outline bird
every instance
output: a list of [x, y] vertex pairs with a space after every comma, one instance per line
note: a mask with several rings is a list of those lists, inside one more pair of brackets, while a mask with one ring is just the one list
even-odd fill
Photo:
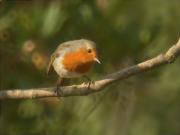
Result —
[[83, 76], [88, 79], [89, 83], [88, 88], [92, 82], [90, 78], [88, 77], [87, 76], [88, 71], [92, 68], [93, 64], [97, 62], [98, 63], [100, 64], [101, 63], [98, 57], [98, 53], [96, 45], [96, 43], [90, 40], [84, 39], [79, 39], [77, 40], [67, 41], [60, 44], [55, 51], [51, 55], [49, 63], [47, 67], [47, 73], [48, 75], [52, 68], [53, 68], [59, 77], [58, 81], [57, 82], [57, 86], [55, 92], [59, 95], [61, 96], [62, 95], [61, 86], [64, 79], [73, 78], [77, 78]]

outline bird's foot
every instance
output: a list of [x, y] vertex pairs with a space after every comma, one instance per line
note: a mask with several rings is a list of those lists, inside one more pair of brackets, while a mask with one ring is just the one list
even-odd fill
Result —
[[95, 81], [91, 80], [89, 77], [85, 76], [85, 78], [89, 81], [85, 84], [88, 84], [88, 89], [90, 89], [90, 86], [95, 84]]
[[62, 90], [60, 86], [57, 86], [55, 90], [54, 89], [55, 94], [59, 97], [61, 97], [63, 94]]
[[55, 93], [59, 98], [63, 96], [62, 86], [61, 88], [62, 84], [63, 78], [60, 78], [60, 76], [57, 82], [57, 85], [55, 91], [54, 90]]
[[88, 82], [88, 89], [90, 89], [90, 86], [95, 84], [95, 81], [92, 80]]

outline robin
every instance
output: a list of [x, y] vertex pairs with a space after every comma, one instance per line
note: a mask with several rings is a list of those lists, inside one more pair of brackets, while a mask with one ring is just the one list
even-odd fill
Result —
[[51, 56], [50, 62], [49, 62], [47, 70], [47, 75], [53, 66], [53, 68], [59, 76], [58, 82], [57, 83], [57, 87], [55, 91], [57, 94], [61, 95], [62, 93], [60, 88], [62, 84], [63, 79], [68, 78], [74, 78], [83, 76], [87, 78], [89, 81], [89, 83], [88, 88], [92, 82], [86, 75], [89, 70], [91, 69], [92, 65], [96, 62], [100, 64], [100, 60], [99, 62], [96, 46], [96, 44], [92, 41], [84, 39], [79, 39], [81, 40], [77, 40], [69, 41], [65, 42], [59, 45], [55, 51]]

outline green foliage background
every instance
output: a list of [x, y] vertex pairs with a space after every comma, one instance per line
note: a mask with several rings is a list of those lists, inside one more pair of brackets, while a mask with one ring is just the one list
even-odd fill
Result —
[[[171, 45], [177, 41], [180, 34], [180, 0], [58, 0], [54, 1], [38, 0], [0, 0], [0, 87], [2, 90], [6, 89], [47, 87], [55, 84], [57, 77], [54, 73], [49, 77], [46, 76], [46, 66], [50, 55], [60, 43], [70, 40], [84, 38], [90, 39], [96, 42], [99, 47], [102, 65], [96, 65], [89, 76], [95, 80], [100, 78], [105, 75], [147, 59], [156, 55], [166, 50]], [[0, 101], [0, 134], [5, 135], [22, 135], [27, 134], [32, 135], [36, 134], [67, 135], [145, 135], [180, 135], [180, 61], [178, 58], [176, 62], [168, 66], [164, 66], [109, 86], [105, 91], [91, 95], [82, 97], [70, 97], [60, 100], [53, 98], [34, 100], [8, 100]], [[78, 79], [69, 83], [79, 83], [84, 80]]]

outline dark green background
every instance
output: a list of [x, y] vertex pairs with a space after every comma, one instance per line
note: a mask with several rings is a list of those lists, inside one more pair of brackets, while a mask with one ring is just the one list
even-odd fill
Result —
[[[23, 89], [54, 86], [57, 78], [56, 74], [52, 73], [48, 78], [46, 75], [46, 67], [50, 55], [60, 43], [70, 40], [84, 38], [92, 40], [96, 42], [100, 52], [101, 65], [96, 64], [88, 76], [94, 80], [99, 79], [107, 74], [143, 61], [165, 51], [173, 44], [176, 43], [180, 34], [180, 0], [76, 0], [59, 0], [54, 1], [36, 0], [1, 0], [0, 5], [0, 85], [1, 90], [10, 89], [23, 88]], [[119, 82], [108, 87], [105, 91], [87, 96], [81, 97], [72, 97], [64, 98], [60, 101], [56, 98], [36, 100], [5, 100], [0, 102], [0, 134], [5, 135], [33, 135], [37, 134], [46, 135], [144, 135], [180, 135], [180, 59], [178, 59], [172, 64], [159, 67], [150, 71]], [[71, 84], [78, 84], [84, 81], [82, 78], [69, 82]]]

